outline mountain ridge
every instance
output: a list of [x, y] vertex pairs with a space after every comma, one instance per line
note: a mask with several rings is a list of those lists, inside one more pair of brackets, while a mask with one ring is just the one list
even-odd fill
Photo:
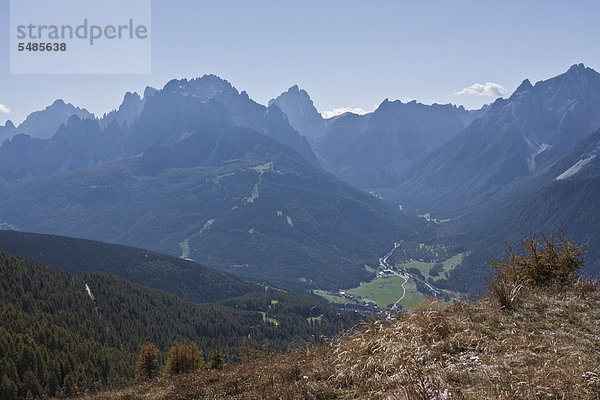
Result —
[[368, 190], [397, 183], [408, 173], [415, 162], [446, 142], [475, 119], [485, 114], [488, 107], [484, 107], [480, 110], [468, 111], [462, 106], [434, 104], [426, 105], [413, 101], [405, 103], [399, 100], [391, 101], [387, 98], [372, 112], [360, 115], [349, 112], [332, 118], [325, 119], [319, 114], [307, 92], [295, 85], [268, 103], [278, 105], [287, 116], [291, 125], [308, 138], [323, 167], [341, 179], [363, 189]]
[[[47, 175], [138, 155], [151, 147], [173, 145], [184, 135], [194, 134], [234, 126], [249, 128], [261, 134], [271, 137], [296, 151], [312, 163], [316, 163], [316, 159], [306, 139], [291, 127], [284, 115], [276, 106], [266, 107], [251, 100], [246, 92], [239, 93], [230, 83], [211, 74], [192, 80], [171, 80], [159, 91], [148, 87], [143, 98], [133, 93], [126, 94], [119, 109], [106, 115], [101, 119], [84, 119], [80, 124], [72, 114], [48, 139], [22, 138], [5, 142], [0, 148], [0, 174], [9, 179], [17, 179], [27, 176]], [[8, 156], [11, 161], [5, 161]]]
[[490, 198], [511, 190], [543, 172], [554, 163], [566, 156], [583, 140], [600, 127], [600, 113], [594, 110], [600, 109], [600, 74], [582, 64], [573, 66], [565, 73], [533, 85], [526, 79], [508, 99], [499, 99], [494, 102], [485, 116], [476, 120], [450, 141], [432, 153], [415, 166], [413, 172], [397, 189], [397, 199], [405, 203], [414, 203], [417, 198], [422, 199], [423, 207], [455, 215]]
[[61, 125], [65, 123], [73, 114], [83, 119], [95, 119], [94, 115], [86, 110], [75, 106], [70, 103], [66, 103], [61, 99], [57, 99], [49, 106], [42, 110], [31, 113], [27, 117], [20, 125], [16, 126], [8, 119], [4, 126], [0, 126], [0, 144], [18, 134], [26, 134], [35, 138], [42, 139], [47, 139], [51, 137]]

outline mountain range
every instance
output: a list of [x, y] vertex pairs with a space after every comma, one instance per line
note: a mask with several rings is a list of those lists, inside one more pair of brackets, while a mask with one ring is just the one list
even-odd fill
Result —
[[[48, 175], [135, 156], [150, 148], [172, 146], [183, 142], [194, 134], [202, 134], [212, 142], [207, 147], [214, 146], [221, 132], [231, 127], [244, 127], [273, 138], [297, 152], [310, 161], [314, 161], [315, 157], [306, 139], [299, 135], [288, 123], [284, 115], [275, 107], [267, 108], [251, 100], [245, 92], [240, 93], [227, 82], [211, 75], [192, 80], [172, 80], [160, 91], [147, 87], [143, 98], [136, 94], [127, 93], [119, 109], [106, 115], [101, 119], [81, 117], [78, 113], [71, 113], [50, 138], [41, 138], [34, 135], [19, 133], [0, 147], [0, 174], [9, 179]], [[58, 101], [44, 111], [49, 119], [57, 119], [55, 105], [65, 103]]]
[[147, 248], [192, 259], [244, 277], [286, 287], [331, 289], [355, 285], [374, 276], [364, 264], [376, 265], [378, 257], [396, 241], [426, 229], [422, 222], [407, 216], [395, 207], [344, 183], [319, 167], [307, 140], [289, 125], [286, 115], [275, 105], [264, 107], [249, 99], [245, 92], [240, 93], [227, 82], [211, 75], [192, 80], [172, 80], [161, 90], [147, 89], [143, 98], [128, 93], [120, 109], [97, 120], [71, 116], [49, 140], [19, 134], [0, 148], [0, 219], [20, 230], [73, 236]]
[[[396, 243], [430, 243], [441, 240], [467, 251], [466, 259], [450, 275], [447, 285], [464, 289], [481, 284], [487, 272], [484, 261], [498, 250], [484, 244], [516, 239], [520, 233], [564, 227], [589, 244], [588, 271], [597, 275], [600, 244], [594, 235], [596, 222], [598, 146], [596, 130], [600, 129], [600, 74], [580, 64], [555, 77], [532, 84], [526, 79], [513, 94], [475, 111], [452, 105], [428, 104], [384, 100], [374, 112], [363, 115], [348, 113], [331, 118], [322, 118], [306, 91], [295, 85], [263, 107], [216, 75], [170, 81], [161, 89], [147, 88], [142, 96], [128, 92], [119, 108], [99, 118], [72, 112], [49, 138], [19, 133], [0, 147], [0, 224], [22, 230], [67, 235], [147, 248], [195, 260], [248, 279], [296, 289], [344, 289], [373, 278], [372, 265]], [[61, 101], [41, 112], [48, 116]]]
[[322, 166], [340, 178], [362, 189], [371, 189], [398, 183], [411, 169], [417, 161], [451, 139], [475, 118], [485, 114], [487, 107], [474, 111], [467, 111], [461, 106], [433, 104], [426, 105], [412, 101], [408, 103], [384, 100], [374, 112], [363, 115], [347, 113], [326, 120], [318, 113], [306, 91], [294, 86], [268, 103], [276, 105], [286, 114], [291, 125], [310, 140]]

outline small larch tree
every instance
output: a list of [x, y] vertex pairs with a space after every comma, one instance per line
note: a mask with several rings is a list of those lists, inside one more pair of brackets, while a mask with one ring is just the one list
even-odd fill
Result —
[[194, 342], [185, 343], [181, 342], [177, 342], [169, 349], [169, 355], [166, 366], [166, 372], [171, 375], [195, 371], [203, 366], [203, 356], [202, 352]]
[[152, 379], [157, 376], [159, 372], [158, 355], [158, 351], [156, 347], [153, 343], [149, 343], [141, 347], [140, 355], [139, 360], [137, 366], [137, 375], [138, 379], [143, 380], [148, 380]]

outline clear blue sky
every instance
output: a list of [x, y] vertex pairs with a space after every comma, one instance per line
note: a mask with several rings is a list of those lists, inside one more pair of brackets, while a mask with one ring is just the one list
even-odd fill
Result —
[[385, 98], [461, 104], [473, 108], [492, 101], [494, 97], [454, 93], [474, 84], [497, 83], [510, 92], [526, 77], [534, 82], [559, 74], [573, 64], [582, 62], [595, 69], [600, 69], [600, 1], [459, 1], [339, 0], [333, 1], [229, 0], [152, 0], [152, 74], [145, 75], [9, 75], [9, 0], [0, 0], [0, 103], [11, 109], [10, 115], [0, 111], [0, 124], [8, 118], [20, 123], [31, 111], [43, 108], [59, 98], [101, 114], [117, 107], [126, 91], [142, 91], [146, 85], [161, 87], [171, 78], [194, 77], [209, 73], [219, 75], [263, 104], [295, 83], [309, 91], [319, 112], [344, 107], [357, 107], [370, 110]]

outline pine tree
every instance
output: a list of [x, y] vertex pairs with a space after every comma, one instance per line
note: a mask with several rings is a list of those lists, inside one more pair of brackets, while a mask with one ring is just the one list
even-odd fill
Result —
[[32, 371], [28, 370], [24, 375], [22, 384], [23, 388], [27, 393], [31, 393], [32, 398], [36, 398], [42, 394], [43, 390], [36, 376]]
[[47, 372], [46, 383], [46, 391], [49, 395], [53, 396], [56, 394], [60, 387], [58, 379], [56, 375], [53, 371], [49, 371]]
[[0, 386], [0, 398], [7, 400], [11, 400], [16, 399], [18, 395], [18, 391], [16, 386], [13, 380], [9, 378], [6, 374], [4, 374], [1, 381]]
[[225, 365], [225, 356], [223, 352], [220, 347], [220, 346], [217, 345], [213, 350], [210, 355], [208, 366], [211, 369], [220, 369], [224, 367]]
[[159, 371], [158, 364], [158, 351], [153, 343], [149, 343], [141, 347], [140, 355], [139, 360], [137, 366], [137, 375], [138, 379], [143, 380], [148, 380], [153, 378], [157, 376]]

